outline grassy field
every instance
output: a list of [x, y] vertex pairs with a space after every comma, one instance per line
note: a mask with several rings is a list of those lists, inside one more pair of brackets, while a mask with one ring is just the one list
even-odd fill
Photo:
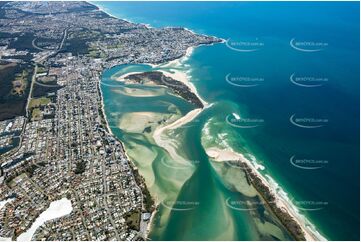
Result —
[[12, 82], [13, 86], [12, 93], [13, 95], [17, 95], [22, 96], [25, 92], [27, 85], [28, 71], [24, 70], [23, 70], [21, 74], [17, 74], [15, 80]]
[[139, 211], [132, 211], [125, 215], [126, 222], [128, 226], [130, 229], [139, 230], [140, 226], [140, 219], [141, 215]]
[[43, 119], [42, 118], [42, 114], [40, 109], [38, 108], [34, 108], [32, 111], [32, 118], [30, 118], [34, 121]]
[[21, 115], [25, 115], [25, 108], [28, 95], [31, 78], [33, 70], [33, 66], [28, 64], [13, 64], [4, 63], [0, 65], [0, 120], [4, 120], [12, 118]]
[[44, 97], [39, 97], [41, 98], [33, 98], [31, 99], [29, 104], [29, 108], [34, 108], [42, 106], [44, 106], [50, 103], [52, 101], [48, 98]]

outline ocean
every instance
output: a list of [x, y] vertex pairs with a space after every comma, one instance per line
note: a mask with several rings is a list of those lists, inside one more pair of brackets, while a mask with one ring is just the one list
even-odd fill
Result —
[[[289, 235], [274, 216], [258, 201], [253, 188], [247, 184], [244, 174], [229, 163], [215, 162], [208, 158], [205, 149], [212, 147], [230, 149], [243, 154], [261, 167], [260, 172], [277, 186], [280, 196], [287, 196], [297, 210], [306, 217], [325, 238], [332, 240], [358, 240], [360, 232], [359, 187], [360, 173], [359, 100], [360, 96], [359, 55], [359, 3], [355, 2], [95, 2], [114, 16], [154, 27], [179, 26], [188, 28], [198, 33], [212, 35], [225, 39], [226, 43], [197, 47], [191, 56], [178, 65], [172, 67], [187, 73], [203, 99], [212, 105], [189, 124], [164, 134], [165, 140], [174, 150], [173, 157], [152, 139], [152, 134], [158, 125], [166, 120], [175, 120], [195, 108], [164, 88], [159, 88], [119, 84], [113, 78], [127, 72], [152, 70], [148, 65], [124, 65], [115, 67], [103, 73], [102, 86], [106, 116], [114, 134], [124, 142], [128, 155], [137, 165], [156, 199], [161, 202], [150, 236], [153, 240], [202, 240], [217, 239], [224, 240], [291, 239]], [[162, 66], [158, 69], [166, 70], [170, 66]]]

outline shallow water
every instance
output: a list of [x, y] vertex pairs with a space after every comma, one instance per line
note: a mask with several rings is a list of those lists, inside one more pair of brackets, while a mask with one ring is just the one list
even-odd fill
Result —
[[[212, 146], [229, 147], [264, 166], [262, 173], [270, 175], [282, 188], [281, 195], [287, 193], [290, 200], [317, 228], [327, 239], [342, 240], [354, 240], [359, 238], [359, 99], [359, 3], [329, 2], [269, 2], [212, 2], [208, 3], [180, 2], [119, 3], [108, 2], [99, 4], [116, 16], [158, 27], [171, 26], [184, 26], [200, 33], [215, 35], [235, 43], [263, 43], [255, 52], [241, 52], [230, 48], [223, 44], [198, 47], [180, 69], [188, 72], [199, 93], [207, 102], [214, 103], [214, 107], [198, 117], [188, 141], [187, 132], [182, 132], [177, 142], [193, 145], [197, 148], [178, 148], [180, 152], [191, 156], [198, 152], [205, 153], [201, 146]], [[226, 187], [225, 180], [235, 178], [233, 174], [225, 174], [226, 169], [219, 168], [220, 164], [201, 161], [196, 167], [203, 165], [200, 169], [179, 172], [183, 177], [179, 180], [177, 189], [171, 189], [173, 198], [177, 196], [180, 184], [193, 174], [213, 174]], [[224, 238], [231, 234], [236, 238], [258, 238], [253, 226], [242, 226], [242, 221], [253, 221], [245, 216], [233, 218], [233, 224], [240, 223], [239, 227], [230, 227]], [[296, 126], [290, 122], [290, 118], [318, 118], [327, 120], [322, 127], [307, 129]], [[302, 41], [322, 44], [322, 50], [315, 52], [304, 52], [291, 47], [292, 40], [302, 46]], [[227, 124], [234, 119], [233, 113], [251, 121], [246, 124], [255, 128], [239, 128]], [[194, 135], [207, 123], [208, 135], [200, 134], [199, 143], [193, 144]], [[170, 222], [169, 231], [176, 233], [176, 222]], [[207, 177], [203, 178], [221, 190], [217, 183]], [[153, 232], [160, 238], [172, 233]], [[133, 66], [124, 71], [136, 71], [137, 66]], [[131, 99], [127, 104], [137, 103], [139, 99]], [[133, 139], [119, 132], [119, 137]], [[168, 187], [159, 182], [165, 192]], [[190, 180], [196, 183], [197, 179], [192, 176]], [[113, 101], [109, 98], [109, 110]], [[226, 214], [222, 208], [218, 213]], [[181, 113], [186, 113], [190, 106]], [[128, 107], [121, 106], [122, 110]]]
[[[125, 88], [134, 89], [132, 93], [144, 92], [150, 87], [137, 85], [125, 85], [110, 78], [115, 75], [123, 75], [125, 71], [134, 72], [134, 67], [127, 65], [111, 68], [102, 74], [102, 89], [107, 119], [113, 133], [123, 141], [128, 155], [135, 163], [144, 177], [152, 194], [160, 204], [150, 235], [151, 239], [158, 240], [201, 240], [214, 239], [225, 240], [288, 239], [288, 235], [280, 225], [273, 215], [269, 215], [261, 204], [255, 209], [251, 206], [253, 201], [259, 199], [253, 187], [249, 186], [243, 172], [239, 169], [230, 167], [226, 168], [227, 164], [212, 162], [207, 156], [201, 143], [201, 132], [208, 115], [207, 110], [202, 113], [191, 122], [174, 130], [168, 130], [161, 135], [163, 136], [174, 153], [156, 145], [152, 135], [157, 127], [171, 123], [193, 109], [192, 105], [180, 98], [175, 96], [168, 90], [162, 94], [158, 93], [156, 98], [127, 94], [123, 92]], [[235, 206], [228, 204], [231, 198]], [[141, 71], [141, 66], [137, 65], [137, 71]], [[150, 70], [145, 65], [144, 71]], [[242, 209], [238, 208], [240, 201]], [[145, 131], [145, 127], [152, 128]], [[251, 205], [247, 204], [248, 200]]]

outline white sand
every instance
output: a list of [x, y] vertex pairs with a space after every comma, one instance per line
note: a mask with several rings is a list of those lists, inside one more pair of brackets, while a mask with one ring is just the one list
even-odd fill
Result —
[[208, 104], [205, 100], [204, 101], [198, 93], [196, 88], [195, 88], [194, 84], [189, 81], [189, 79], [188, 75], [184, 72], [178, 70], [172, 69], [172, 73], [162, 70], [160, 70], [166, 77], [170, 77], [176, 80], [181, 82], [187, 86], [199, 99], [205, 107], [209, 105]]
[[12, 238], [10, 238], [0, 237], [0, 241], [12, 241]]
[[327, 240], [322, 235], [318, 233], [306, 217], [299, 213], [297, 209], [291, 202], [285, 193], [281, 195], [278, 189], [280, 188], [277, 183], [272, 180], [270, 176], [267, 176], [268, 180], [258, 172], [257, 166], [247, 159], [241, 154], [235, 152], [230, 149], [221, 149], [214, 147], [205, 149], [208, 156], [219, 162], [224, 161], [239, 160], [247, 164], [251, 169], [261, 180], [270, 190], [276, 198], [276, 205], [286, 211], [291, 215], [300, 226], [304, 233], [307, 241], [311, 240], [312, 241]]
[[128, 72], [130, 73], [126, 73], [120, 76], [116, 77], [113, 76], [110, 78], [121, 82], [127, 83], [127, 80], [126, 82], [125, 77], [130, 76], [128, 75], [138, 74], [145, 73], [143, 72]]
[[49, 208], [40, 214], [39, 216], [28, 230], [20, 235], [17, 239], [17, 241], [31, 241], [33, 236], [37, 229], [47, 221], [62, 217], [71, 213], [72, 209], [71, 201], [70, 200], [66, 198], [62, 198], [62, 199], [55, 201], [51, 202]]
[[151, 127], [153, 132], [154, 127], [158, 125], [158, 122], [163, 120], [164, 119], [168, 119], [171, 115], [171, 114], [152, 112], [131, 112], [129, 113], [125, 113], [121, 118], [119, 121], [118, 127], [123, 130], [127, 132], [138, 133], [142, 133], [146, 127]]
[[168, 152], [173, 159], [183, 163], [186, 164], [188, 160], [186, 160], [178, 154], [177, 149], [169, 140], [167, 137], [162, 137], [162, 133], [169, 129], [175, 129], [187, 123], [192, 121], [199, 113], [201, 113], [202, 109], [198, 108], [200, 109], [195, 109], [191, 111], [181, 118], [170, 124], [165, 126], [161, 126], [156, 129], [153, 134], [153, 138], [156, 144], [161, 147], [168, 151]]
[[192, 54], [196, 47], [195, 47], [191, 46], [193, 47], [188, 47], [186, 51], [186, 54], [183, 56], [181, 58], [170, 61], [164, 64], [157, 65], [156, 67], [163, 67], [161, 68], [168, 67], [178, 67], [182, 65]]
[[157, 90], [146, 90], [134, 88], [130, 88], [124, 87], [120, 89], [114, 89], [112, 90], [113, 92], [128, 96], [135, 97], [153, 97], [162, 95], [166, 92], [161, 89]]
[[[172, 73], [162, 70], [160, 70], [165, 76], [170, 77], [176, 80], [181, 82], [190, 88], [191, 91], [198, 97], [205, 107], [207, 107], [208, 103], [204, 100], [201, 97], [197, 91], [197, 90], [192, 82], [190, 82], [189, 77], [186, 73], [176, 69], [171, 69]], [[192, 54], [195, 48], [196, 47], [191, 47], [187, 48], [186, 53], [183, 57], [158, 66], [163, 68], [168, 67], [177, 67], [182, 65], [182, 63], [186, 61]]]

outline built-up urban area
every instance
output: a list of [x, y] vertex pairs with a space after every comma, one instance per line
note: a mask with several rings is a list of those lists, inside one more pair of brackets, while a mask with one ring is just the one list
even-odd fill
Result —
[[189, 47], [221, 41], [216, 38], [196, 34], [184, 28], [151, 28], [144, 25], [131, 23], [108, 15], [90, 3], [82, 2], [0, 2], [0, 202], [0, 237], [15, 239], [27, 232], [42, 214], [55, 201], [70, 201], [71, 206], [69, 214], [43, 222], [30, 237], [35, 240], [143, 240], [147, 238], [150, 218], [155, 207], [144, 181], [137, 169], [127, 157], [121, 142], [113, 136], [107, 124], [102, 107], [102, 99], [100, 87], [102, 70], [116, 65], [130, 63], [161, 63], [179, 58], [184, 55]]

